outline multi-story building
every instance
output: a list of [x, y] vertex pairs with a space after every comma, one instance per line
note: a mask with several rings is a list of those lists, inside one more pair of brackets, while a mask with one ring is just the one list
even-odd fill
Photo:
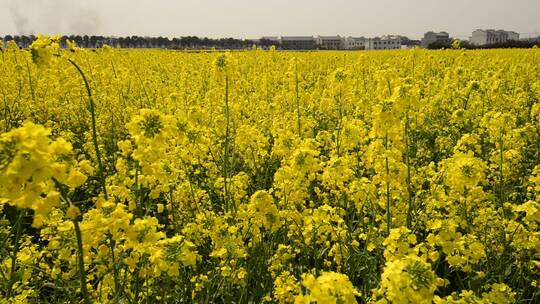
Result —
[[509, 31], [507, 32], [508, 38], [508, 40], [511, 41], [519, 41], [520, 37], [519, 33], [513, 31]]
[[382, 50], [397, 49], [401, 49], [401, 38], [400, 36], [390, 35], [386, 35], [381, 37], [369, 38], [367, 42], [366, 49], [371, 50]]
[[352, 50], [362, 50], [367, 48], [368, 40], [367, 38], [363, 37], [350, 37], [350, 36], [346, 38], [345, 37], [344, 44], [345, 49]]
[[494, 30], [484, 30], [478, 29], [474, 31], [473, 31], [471, 36], [470, 39], [471, 44], [478, 45], [486, 45], [496, 43], [496, 31]]
[[316, 39], [316, 43], [319, 48], [327, 50], [339, 50], [344, 48], [344, 38], [343, 38], [338, 35], [339, 36], [318, 36]]
[[438, 32], [429, 31], [424, 34], [424, 37], [421, 42], [421, 46], [424, 48], [428, 48], [431, 44], [435, 43], [444, 45], [446, 44], [450, 44], [452, 40], [447, 32]]
[[281, 44], [281, 47], [285, 50], [310, 50], [315, 48], [316, 41], [314, 37], [312, 36], [282, 36], [280, 40]]
[[497, 30], [490, 29], [486, 30], [476, 29], [478, 30], [473, 31], [470, 40], [471, 44], [478, 45], [478, 46], [485, 45], [495, 44], [500, 43], [504, 43], [508, 41], [515, 40], [515, 41], [519, 40], [519, 34], [513, 31]]

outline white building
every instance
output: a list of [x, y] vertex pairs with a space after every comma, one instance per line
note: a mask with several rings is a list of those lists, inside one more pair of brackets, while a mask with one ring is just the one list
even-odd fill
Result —
[[397, 49], [401, 49], [401, 37], [399, 36], [390, 35], [386, 35], [381, 37], [369, 38], [368, 40], [366, 49], [371, 50], [384, 50]]
[[471, 44], [478, 45], [478, 46], [502, 43], [513, 40], [519, 40], [519, 34], [513, 31], [497, 30], [490, 29], [486, 30], [476, 29], [478, 30], [473, 31], [470, 40]]
[[322, 49], [329, 50], [336, 50], [343, 49], [344, 47], [344, 38], [343, 38], [338, 35], [339, 36], [319, 36], [316, 38], [316, 42], [318, 46]]
[[354, 37], [348, 36], [350, 37], [345, 38], [344, 45], [345, 49], [352, 50], [362, 50], [367, 48], [368, 43], [368, 39], [364, 37]]
[[509, 31], [507, 32], [508, 38], [508, 40], [511, 41], [519, 41], [520, 37], [519, 33], [513, 31]]

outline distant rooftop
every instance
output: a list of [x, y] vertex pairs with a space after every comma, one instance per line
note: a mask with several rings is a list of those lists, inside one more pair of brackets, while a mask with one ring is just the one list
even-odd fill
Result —
[[281, 39], [284, 40], [297, 40], [295, 41], [302, 40], [312, 40], [315, 38], [312, 36], [282, 36]]
[[336, 36], [318, 36], [318, 38], [323, 39], [341, 39], [342, 37], [338, 35]]

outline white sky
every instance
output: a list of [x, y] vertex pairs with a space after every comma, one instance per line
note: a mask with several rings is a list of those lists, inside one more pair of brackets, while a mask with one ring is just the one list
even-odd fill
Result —
[[374, 36], [386, 34], [400, 34], [419, 39], [428, 30], [444, 30], [458, 38], [466, 38], [476, 28], [491, 28], [513, 30], [522, 33], [535, 33], [540, 36], [540, 0], [325, 0], [149, 0], [0, 0], [0, 35], [25, 33], [66, 34], [77, 34], [161, 36], [174, 37], [192, 35], [212, 37], [258, 38], [263, 35], [333, 35]]

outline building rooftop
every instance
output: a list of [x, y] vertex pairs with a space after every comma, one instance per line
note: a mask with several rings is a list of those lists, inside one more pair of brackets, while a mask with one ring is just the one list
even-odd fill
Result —
[[312, 36], [283, 36], [282, 35], [281, 40], [292, 40], [297, 41], [301, 40], [305, 41], [312, 40], [315, 38]]
[[325, 39], [332, 40], [341, 39], [342, 37], [338, 35], [336, 36], [318, 36], [319, 39]]

